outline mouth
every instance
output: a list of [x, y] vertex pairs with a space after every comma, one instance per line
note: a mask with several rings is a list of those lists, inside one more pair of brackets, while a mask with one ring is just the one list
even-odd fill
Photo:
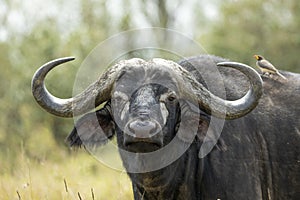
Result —
[[126, 147], [135, 146], [140, 146], [142, 145], [147, 146], [151, 146], [155, 147], [160, 148], [162, 147], [162, 143], [154, 142], [137, 141], [136, 141], [132, 142], [126, 142], [124, 143]]
[[125, 146], [127, 150], [138, 153], [143, 153], [152, 152], [162, 148], [163, 144], [162, 133], [161, 135], [159, 134], [149, 138], [142, 138], [132, 137], [132, 136], [125, 133], [124, 134], [124, 146]]

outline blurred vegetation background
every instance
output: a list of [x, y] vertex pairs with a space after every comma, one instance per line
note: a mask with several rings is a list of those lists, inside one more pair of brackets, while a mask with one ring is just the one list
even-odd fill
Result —
[[72, 1], [54, 0], [50, 1], [32, 0], [25, 1], [19, 0], [0, 0], [0, 109], [1, 113], [0, 122], [0, 199], [79, 199], [79, 195], [84, 199], [120, 199], [132, 199], [130, 182], [124, 172], [116, 171], [105, 166], [82, 150], [75, 152], [70, 150], [63, 141], [73, 127], [73, 120], [56, 117], [47, 113], [36, 104], [31, 94], [31, 78], [37, 68], [48, 61], [57, 58], [67, 56], [75, 56], [77, 60], [48, 75], [47, 83], [48, 89], [56, 95], [62, 97], [70, 97], [77, 70], [83, 60], [98, 43], [117, 33], [131, 29], [150, 27], [159, 27], [173, 29], [194, 39], [206, 49], [209, 54], [213, 54], [255, 66], [255, 61], [252, 57], [253, 54], [262, 54], [280, 69], [300, 73], [299, 53], [300, 49], [300, 0], [245, 0], [241, 1], [233, 0], [189, 0], [185, 1], [173, 0], [155, 0], [151, 1], [141, 0], [113, 0], [109, 1], [99, 0], [76, 0]]

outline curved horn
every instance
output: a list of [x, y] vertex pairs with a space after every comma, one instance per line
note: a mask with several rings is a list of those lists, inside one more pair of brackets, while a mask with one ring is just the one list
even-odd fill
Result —
[[70, 57], [65, 57], [54, 60], [47, 63], [42, 66], [37, 70], [32, 79], [32, 92], [34, 97], [40, 106], [44, 108], [47, 111], [57, 116], [64, 117], [71, 117], [77, 115], [83, 114], [93, 109], [97, 106], [106, 101], [110, 99], [110, 94], [115, 78], [117, 74], [123, 66], [121, 65], [116, 65], [111, 68], [103, 74], [100, 78], [81, 93], [72, 98], [66, 99], [61, 99], [56, 97], [49, 93], [44, 84], [44, 80], [49, 71], [50, 71], [55, 67], [63, 63], [68, 62], [76, 58]]
[[233, 119], [241, 117], [252, 111], [257, 105], [259, 102], [259, 100], [263, 93], [263, 82], [260, 75], [252, 68], [249, 66], [241, 63], [235, 62], [221, 62], [217, 64], [217, 66], [228, 67], [233, 68], [240, 71], [241, 72], [249, 79], [250, 84], [250, 88], [246, 94], [241, 98], [233, 101], [225, 101], [226, 111], [226, 118], [229, 119]]
[[245, 74], [249, 81], [251, 86], [249, 90], [242, 98], [232, 101], [225, 100], [221, 98], [214, 95], [200, 83], [197, 81], [191, 73], [178, 64], [171, 61], [155, 58], [157, 59], [152, 59], [157, 65], [166, 69], [170, 72], [173, 72], [173, 76], [179, 83], [177, 86], [182, 94], [183, 98], [186, 98], [198, 103], [201, 109], [207, 113], [219, 118], [231, 119], [235, 119], [241, 117], [245, 115], [255, 108], [262, 94], [262, 80], [259, 74], [255, 70], [248, 66], [244, 64], [235, 62], [226, 62], [218, 63], [217, 66], [230, 67], [236, 69]]
[[241, 98], [233, 101], [225, 100], [221, 98], [216, 96], [209, 91], [205, 88], [197, 81], [193, 78], [189, 77], [189, 82], [191, 83], [189, 91], [193, 91], [192, 93], [196, 95], [196, 100], [199, 104], [202, 109], [209, 114], [219, 118], [231, 119], [235, 119], [241, 117], [245, 115], [254, 109], [258, 103], [263, 91], [262, 80], [259, 74], [255, 70], [248, 66], [244, 64], [235, 62], [222, 62], [217, 64], [217, 66], [230, 67], [240, 71], [248, 78], [251, 86], [247, 93]]

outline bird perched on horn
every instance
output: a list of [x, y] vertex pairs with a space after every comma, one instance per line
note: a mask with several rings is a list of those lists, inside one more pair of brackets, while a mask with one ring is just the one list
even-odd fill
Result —
[[267, 74], [267, 73], [271, 74], [275, 74], [279, 76], [284, 79], [285, 79], [287, 78], [283, 76], [271, 63], [262, 56], [260, 55], [254, 55], [253, 57], [257, 60], [256, 65], [261, 71], [263, 74]]

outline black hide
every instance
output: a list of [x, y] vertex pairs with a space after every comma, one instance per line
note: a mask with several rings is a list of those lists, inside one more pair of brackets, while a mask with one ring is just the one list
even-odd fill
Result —
[[[300, 195], [300, 104], [300, 75], [288, 72], [281, 72], [288, 80], [284, 82], [270, 78], [264, 78], [264, 94], [255, 110], [244, 117], [234, 120], [226, 121], [217, 145], [206, 157], [200, 159], [198, 155], [202, 142], [201, 138], [205, 135], [209, 121], [209, 116], [205, 116], [200, 120], [195, 120], [199, 125], [198, 135], [185, 153], [177, 160], [167, 167], [155, 171], [144, 173], [129, 173], [132, 182], [135, 199], [226, 199], [299, 199]], [[212, 65], [226, 60], [213, 56], [200, 56], [182, 60], [179, 64], [195, 75], [199, 81], [205, 85], [211, 84], [203, 80], [213, 80], [214, 85], [209, 87], [217, 88], [224, 81], [227, 99], [232, 100], [238, 98], [248, 90], [248, 84], [244, 76], [235, 70], [220, 68], [224, 80], [217, 80], [211, 71]], [[87, 144], [91, 143], [100, 145], [106, 142], [102, 140], [105, 133], [106, 138], [111, 138], [113, 134], [117, 134], [119, 148], [125, 148], [122, 142], [123, 132], [111, 123], [114, 118], [111, 114], [109, 103], [97, 113], [97, 118], [104, 132], [97, 129], [97, 123], [86, 115], [76, 124], [77, 129], [88, 125], [87, 131], [81, 133], [80, 138], [75, 128], [68, 139], [71, 144], [77, 146], [81, 144], [80, 139]], [[180, 122], [174, 111], [173, 121], [168, 128], [168, 136], [173, 140], [176, 130], [176, 124]], [[178, 140], [178, 145], [186, 145], [184, 141]]]

